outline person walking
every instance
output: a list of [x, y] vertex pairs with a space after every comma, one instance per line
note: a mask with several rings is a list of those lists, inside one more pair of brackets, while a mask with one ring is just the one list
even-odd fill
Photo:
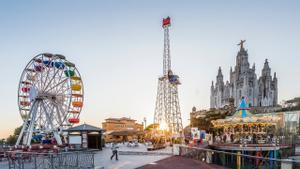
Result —
[[118, 150], [117, 149], [119, 148], [115, 142], [113, 143], [111, 148], [112, 152], [111, 161], [115, 155], [116, 156], [116, 160], [118, 160]]

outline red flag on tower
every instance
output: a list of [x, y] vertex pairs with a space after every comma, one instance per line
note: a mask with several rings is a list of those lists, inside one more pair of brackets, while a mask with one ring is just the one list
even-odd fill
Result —
[[170, 17], [165, 18], [163, 20], [162, 27], [169, 26], [171, 24], [170, 19]]

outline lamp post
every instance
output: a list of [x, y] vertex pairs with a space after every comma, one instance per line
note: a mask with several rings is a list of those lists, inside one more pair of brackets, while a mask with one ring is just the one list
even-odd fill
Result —
[[147, 126], [146, 123], [147, 120], [145, 116], [143, 119], [144, 123], [144, 128], [145, 130]]

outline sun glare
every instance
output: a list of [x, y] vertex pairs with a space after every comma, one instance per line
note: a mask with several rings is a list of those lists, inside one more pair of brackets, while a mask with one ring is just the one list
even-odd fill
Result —
[[164, 121], [163, 120], [159, 126], [159, 129], [162, 130], [167, 130], [168, 128], [167, 123]]

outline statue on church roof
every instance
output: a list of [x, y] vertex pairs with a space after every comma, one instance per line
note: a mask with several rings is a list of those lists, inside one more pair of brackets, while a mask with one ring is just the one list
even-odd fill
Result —
[[241, 40], [239, 44], [236, 45], [240, 46], [240, 50], [241, 49], [245, 48], [243, 46], [246, 41], [247, 40]]

